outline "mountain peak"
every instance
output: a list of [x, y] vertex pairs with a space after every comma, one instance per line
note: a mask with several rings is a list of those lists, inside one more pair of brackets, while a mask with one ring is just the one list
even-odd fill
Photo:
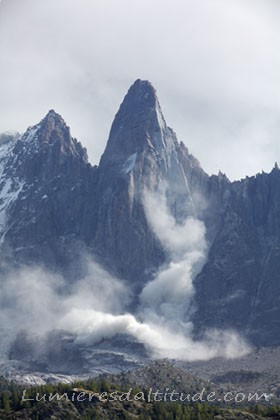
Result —
[[129, 89], [126, 98], [127, 101], [131, 101], [135, 104], [142, 104], [142, 105], [146, 104], [150, 106], [155, 106], [157, 101], [158, 101], [156, 91], [154, 87], [152, 85], [148, 80], [143, 80], [137, 79]]
[[52, 109], [48, 111], [48, 112], [41, 122], [40, 124], [48, 124], [53, 128], [58, 125], [59, 126], [67, 127], [66, 126], [66, 124], [64, 120], [61, 115], [56, 112], [56, 111]]
[[106, 162], [117, 162], [129, 157], [134, 153], [141, 152], [148, 144], [150, 148], [157, 149], [164, 147], [163, 134], [168, 129], [162, 113], [155, 89], [149, 81], [137, 79], [129, 89], [121, 105], [112, 125], [108, 142], [100, 163], [103, 164]]
[[33, 126], [28, 127], [27, 131], [22, 135], [21, 140], [29, 143], [32, 142], [37, 141], [38, 137], [41, 139], [41, 144], [43, 140], [48, 143], [56, 137], [64, 137], [69, 140], [71, 138], [70, 134], [70, 130], [61, 116], [52, 109], [51, 109], [41, 121], [37, 124]]
[[57, 113], [54, 109], [50, 109], [47, 114], [46, 117], [59, 117], [61, 118], [60, 114]]
[[131, 115], [132, 112], [135, 116], [136, 111], [139, 115], [143, 114], [147, 116], [147, 113], [150, 113], [152, 109], [157, 109], [161, 112], [156, 90], [151, 83], [147, 80], [143, 80], [137, 79], [130, 87], [122, 103], [118, 114], [126, 114]]
[[[71, 136], [70, 130], [61, 116], [53, 110], [50, 110], [44, 118], [37, 124], [28, 128], [26, 132], [22, 135], [16, 143], [13, 150], [15, 156], [21, 164], [17, 172], [23, 177], [30, 177], [30, 179], [43, 177], [48, 173], [57, 173], [59, 174], [69, 172], [70, 168], [73, 173], [77, 172], [82, 166], [88, 162], [87, 157], [87, 152], [77, 140]], [[44, 162], [44, 165], [38, 165], [38, 162]], [[77, 168], [71, 167], [76, 165]]]

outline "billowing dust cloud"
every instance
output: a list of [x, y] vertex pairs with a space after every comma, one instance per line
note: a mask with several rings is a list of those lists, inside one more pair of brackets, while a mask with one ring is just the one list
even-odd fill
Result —
[[19, 331], [24, 330], [38, 334], [43, 334], [56, 329], [68, 331], [75, 334], [77, 345], [93, 346], [103, 339], [110, 339], [116, 334], [127, 334], [134, 337], [142, 343], [154, 358], [168, 357], [191, 361], [196, 360], [205, 360], [218, 356], [229, 358], [240, 356], [248, 352], [249, 348], [245, 341], [234, 331], [208, 331], [201, 341], [195, 341], [192, 337], [193, 326], [190, 319], [194, 307], [193, 302], [195, 295], [193, 281], [207, 259], [207, 246], [205, 238], [205, 228], [202, 222], [193, 218], [187, 218], [183, 224], [178, 224], [169, 211], [164, 194], [155, 195], [145, 194], [145, 208], [148, 221], [155, 234], [159, 239], [169, 256], [169, 261], [143, 289], [140, 295], [140, 305], [132, 315], [126, 311], [132, 295], [127, 284], [114, 278], [88, 256], [86, 260], [88, 274], [82, 279], [70, 285], [60, 276], [47, 272], [41, 268], [25, 268], [12, 273], [1, 282], [0, 305], [0, 322], [2, 334], [13, 339]]

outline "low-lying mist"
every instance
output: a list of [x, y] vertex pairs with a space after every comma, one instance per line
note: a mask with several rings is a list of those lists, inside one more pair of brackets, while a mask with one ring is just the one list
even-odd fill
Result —
[[139, 305], [133, 314], [126, 311], [133, 296], [127, 284], [111, 276], [90, 257], [85, 257], [88, 274], [82, 279], [73, 284], [69, 284], [66, 279], [38, 267], [25, 267], [12, 272], [0, 282], [0, 316], [1, 334], [13, 341], [20, 331], [25, 330], [32, 334], [43, 335], [53, 330], [63, 330], [75, 335], [76, 344], [90, 347], [117, 334], [128, 334], [142, 343], [153, 358], [177, 358], [188, 361], [205, 360], [218, 356], [232, 358], [246, 354], [250, 349], [247, 343], [236, 332], [212, 330], [207, 332], [202, 340], [197, 341], [192, 338], [193, 327], [190, 318], [194, 310], [194, 303], [195, 290], [192, 281], [201, 269], [207, 258], [207, 244], [205, 238], [205, 228], [202, 222], [190, 216], [183, 224], [177, 224], [168, 209], [164, 194], [156, 195], [145, 194], [145, 208], [148, 222], [168, 253], [170, 260], [144, 287], [140, 295]]

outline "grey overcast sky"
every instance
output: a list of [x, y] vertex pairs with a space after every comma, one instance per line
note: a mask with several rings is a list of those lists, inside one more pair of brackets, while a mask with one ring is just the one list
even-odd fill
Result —
[[22, 131], [41, 120], [50, 108], [60, 113], [71, 128], [71, 133], [87, 147], [91, 163], [97, 163], [105, 146], [113, 118], [129, 86], [138, 78], [150, 80], [156, 88], [167, 123], [174, 129], [178, 137], [200, 161], [207, 173], [224, 172], [233, 180], [265, 170], [270, 171], [275, 162], [280, 160], [280, 0], [1, 0], [0, 8], [0, 131], [15, 130]]

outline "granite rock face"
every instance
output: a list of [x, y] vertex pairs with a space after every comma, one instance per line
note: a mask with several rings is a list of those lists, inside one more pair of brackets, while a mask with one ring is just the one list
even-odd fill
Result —
[[9, 265], [31, 264], [44, 265], [49, 269], [61, 273], [71, 281], [83, 276], [83, 259], [86, 254], [94, 256], [105, 268], [128, 284], [137, 294], [158, 268], [168, 260], [165, 249], [150, 227], [144, 211], [145, 190], [152, 192], [165, 191], [169, 209], [178, 223], [182, 223], [188, 216], [196, 217], [205, 223], [209, 248], [207, 262], [195, 280], [197, 309], [193, 319], [198, 334], [206, 327], [234, 328], [248, 336], [257, 345], [280, 344], [279, 320], [280, 316], [280, 172], [277, 166], [268, 174], [264, 173], [232, 183], [223, 174], [208, 176], [183, 143], [178, 142], [175, 132], [167, 126], [155, 90], [149, 82], [137, 80], [130, 88], [113, 122], [107, 145], [98, 167], [93, 167], [88, 161], [86, 151], [77, 140], [72, 138], [69, 129], [61, 117], [52, 110], [38, 125], [28, 129], [24, 135], [5, 135], [0, 138], [0, 212], [1, 270], [6, 270]]
[[145, 189], [155, 193], [165, 188], [170, 210], [178, 221], [196, 212], [190, 189], [191, 174], [196, 170], [201, 176], [206, 176], [197, 161], [191, 156], [183, 145], [178, 143], [175, 133], [166, 124], [155, 91], [149, 82], [137, 80], [129, 90], [114, 120], [107, 145], [97, 170], [97, 202], [95, 219], [98, 223], [94, 237], [96, 247], [104, 256], [109, 254], [110, 263], [116, 268], [119, 276], [127, 278], [141, 288], [149, 277], [152, 270], [156, 269], [164, 262], [166, 257], [161, 245], [151, 230], [147, 222], [143, 205]]
[[280, 179], [280, 170], [276, 167], [268, 174], [263, 173], [231, 184], [229, 197], [224, 201], [223, 212], [218, 230], [210, 250], [208, 261], [195, 281], [197, 293], [196, 298], [198, 309], [196, 316], [201, 328], [209, 327], [234, 328], [248, 336], [255, 344], [263, 346], [280, 344], [279, 316], [280, 306], [279, 294], [280, 288], [279, 255]]
[[67, 252], [64, 245], [68, 240], [79, 239], [80, 225], [83, 212], [83, 202], [88, 190], [88, 184], [90, 175], [93, 170], [87, 161], [87, 153], [75, 139], [71, 138], [69, 129], [61, 117], [51, 110], [46, 117], [37, 125], [28, 129], [25, 134], [15, 141], [5, 144], [1, 159], [2, 171], [0, 189], [2, 224], [1, 233], [2, 255], [17, 263], [38, 263], [47, 265], [53, 269], [60, 268], [67, 263]]

